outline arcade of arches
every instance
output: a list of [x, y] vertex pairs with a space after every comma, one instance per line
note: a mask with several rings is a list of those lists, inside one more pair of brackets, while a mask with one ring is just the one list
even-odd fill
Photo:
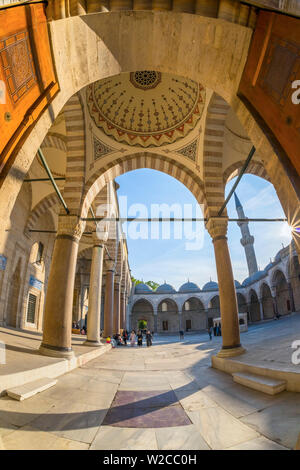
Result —
[[[241, 343], [238, 313], [247, 312], [249, 324], [300, 310], [300, 165], [299, 106], [292, 103], [292, 77], [298, 77], [300, 41], [299, 12], [294, 2], [242, 2], [237, 0], [147, 1], [51, 0], [47, 3], [14, 4], [7, 9], [8, 0], [2, 0], [0, 10], [0, 304], [0, 325], [42, 333], [40, 355], [73, 359], [72, 327], [87, 326], [86, 346], [102, 348], [104, 338], [145, 321], [149, 329], [162, 333], [205, 330], [217, 316], [222, 318], [222, 339], [218, 359], [242, 355], [245, 351]], [[141, 167], [164, 172], [184, 184], [203, 208], [206, 228], [213, 242], [217, 272], [217, 285], [195, 291], [184, 291], [158, 294], [138, 291], [132, 284], [127, 245], [119, 218], [116, 177]], [[276, 255], [274, 262], [238, 287], [234, 280], [227, 240], [228, 219], [226, 210], [219, 216], [225, 197], [225, 184], [240, 172], [253, 145], [257, 150], [245, 171], [272, 182], [292, 231], [293, 243]], [[100, 224], [95, 221], [95, 215], [109, 218]], [[48, 166], [46, 171], [39, 150], [41, 149]], [[286, 70], [282, 74], [281, 58], [285, 58]], [[49, 171], [54, 178], [55, 189], [49, 178]]]

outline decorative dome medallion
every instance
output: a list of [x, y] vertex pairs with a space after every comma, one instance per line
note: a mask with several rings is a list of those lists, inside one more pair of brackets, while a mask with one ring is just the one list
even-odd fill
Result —
[[205, 91], [202, 86], [192, 80], [154, 71], [139, 71], [131, 73], [125, 73], [96, 82], [87, 88], [87, 102], [90, 114], [98, 128], [118, 142], [133, 146], [154, 147], [173, 143], [184, 137], [194, 128], [201, 117], [205, 101]]

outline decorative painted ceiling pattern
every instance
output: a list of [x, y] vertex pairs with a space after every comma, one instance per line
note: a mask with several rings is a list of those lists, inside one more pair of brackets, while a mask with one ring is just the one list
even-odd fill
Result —
[[205, 101], [205, 90], [201, 85], [189, 79], [153, 71], [141, 71], [132, 73], [126, 73], [96, 82], [87, 88], [87, 102], [90, 114], [98, 128], [118, 142], [133, 146], [154, 147], [171, 144], [184, 137], [194, 128], [201, 117]]

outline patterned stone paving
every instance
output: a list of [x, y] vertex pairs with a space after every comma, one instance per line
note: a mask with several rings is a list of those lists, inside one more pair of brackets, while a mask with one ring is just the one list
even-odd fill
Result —
[[144, 392], [136, 391], [118, 391], [115, 397], [111, 407], [104, 420], [103, 425], [108, 425], [117, 427], [138, 428], [151, 428], [170, 427], [190, 425], [191, 422], [178, 400], [173, 390], [169, 391], [148, 391]]

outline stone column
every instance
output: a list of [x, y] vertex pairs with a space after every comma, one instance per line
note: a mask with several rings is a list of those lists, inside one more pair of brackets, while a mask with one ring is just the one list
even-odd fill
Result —
[[155, 314], [154, 317], [154, 333], [157, 333], [157, 314]]
[[260, 315], [260, 320], [263, 321], [264, 319], [264, 315], [263, 306], [262, 299], [259, 299]]
[[182, 321], [182, 312], [179, 312], [179, 330], [180, 332], [183, 328]]
[[56, 357], [70, 358], [74, 355], [71, 346], [72, 311], [74, 286], [78, 248], [78, 246], [84, 226], [79, 220], [77, 216], [60, 216], [59, 219], [57, 236], [55, 241], [46, 297], [44, 318], [43, 337], [39, 352], [44, 355]]
[[291, 311], [294, 312], [295, 312], [295, 307], [294, 296], [292, 287], [291, 282], [289, 279], [287, 282], [289, 294], [290, 303], [291, 307]]
[[101, 306], [102, 286], [103, 264], [103, 259], [104, 247], [103, 240], [99, 239], [97, 232], [93, 233], [93, 243], [92, 260], [90, 276], [89, 295], [87, 326], [87, 339], [84, 344], [88, 346], [101, 346], [100, 339], [100, 324]]
[[114, 285], [115, 265], [114, 261], [110, 260], [106, 262], [107, 270], [106, 274], [105, 291], [104, 316], [104, 329], [103, 336], [106, 337], [113, 335], [113, 322], [114, 300]]
[[238, 311], [236, 294], [231, 262], [226, 236], [227, 232], [227, 219], [221, 219], [216, 217], [212, 217], [207, 222], [206, 227], [212, 238], [214, 246], [216, 264], [218, 279], [220, 302], [221, 317], [222, 323], [222, 339], [223, 341], [222, 350], [218, 353], [218, 357], [230, 357], [242, 354], [245, 350], [240, 343], [240, 336], [238, 316]]
[[121, 278], [120, 274], [116, 274], [115, 276], [114, 285], [114, 312], [113, 329], [113, 333], [120, 333], [120, 305], [120, 284]]
[[127, 292], [123, 291], [121, 293], [121, 306], [120, 310], [121, 320], [121, 329], [126, 329], [126, 293]]

